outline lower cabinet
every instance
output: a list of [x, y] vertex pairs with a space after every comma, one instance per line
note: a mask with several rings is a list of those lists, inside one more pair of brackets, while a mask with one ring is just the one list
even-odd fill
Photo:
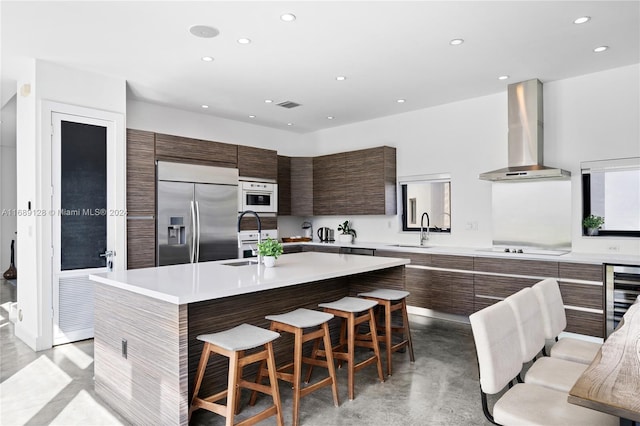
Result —
[[303, 249], [301, 245], [283, 245], [283, 254], [295, 253], [299, 253], [303, 251]]
[[127, 219], [127, 269], [133, 269], [150, 267], [154, 267], [156, 258], [155, 249], [156, 243], [155, 234], [156, 230], [154, 218]]
[[307, 252], [318, 252], [335, 253], [339, 253], [340, 249], [340, 247], [336, 246], [325, 246], [309, 245], [305, 245], [302, 247], [302, 251]]
[[444, 271], [407, 267], [405, 282], [406, 288], [411, 294], [406, 301], [409, 305], [433, 310], [444, 313], [460, 315], [470, 315], [474, 310], [474, 283], [472, 274], [450, 271]]

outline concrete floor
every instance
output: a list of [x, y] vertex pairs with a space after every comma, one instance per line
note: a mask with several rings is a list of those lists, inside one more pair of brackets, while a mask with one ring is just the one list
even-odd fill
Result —
[[[306, 425], [489, 425], [482, 413], [479, 394], [478, 375], [472, 335], [470, 325], [416, 316], [410, 316], [416, 361], [412, 364], [407, 353], [394, 353], [393, 358], [394, 374], [383, 383], [378, 382], [375, 366], [370, 366], [356, 373], [355, 400], [347, 401], [346, 369], [337, 370], [341, 407], [333, 407], [330, 388], [323, 388], [301, 400], [300, 423]], [[65, 425], [115, 425], [128, 423], [96, 396], [93, 387], [93, 340], [59, 346], [43, 352], [34, 352], [14, 336], [13, 325], [9, 320], [9, 303], [16, 300], [16, 287], [2, 279], [0, 285], [0, 425], [34, 425], [56, 424]], [[192, 425], [224, 425], [224, 418], [199, 409], [193, 416]], [[287, 384], [281, 382], [280, 387], [285, 424], [291, 424], [292, 394]], [[260, 396], [256, 407], [243, 408], [238, 420], [271, 403], [269, 397]], [[325, 374], [323, 369], [317, 368], [313, 376]], [[265, 421], [265, 425], [275, 424], [274, 417]], [[243, 401], [250, 395], [245, 391]]]

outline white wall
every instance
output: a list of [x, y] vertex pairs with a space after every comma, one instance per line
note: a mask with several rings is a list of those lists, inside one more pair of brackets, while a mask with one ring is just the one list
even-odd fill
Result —
[[315, 147], [309, 142], [309, 136], [272, 128], [215, 117], [209, 114], [198, 113], [132, 100], [128, 100], [127, 105], [127, 128], [214, 141], [277, 150], [280, 155], [301, 156], [307, 155]]
[[[320, 131], [312, 135], [319, 154], [384, 145], [397, 147], [397, 173], [399, 177], [413, 175], [449, 172], [452, 176], [452, 235], [431, 234], [432, 243], [440, 245], [482, 247], [492, 244], [491, 183], [478, 180], [479, 173], [507, 166], [507, 97], [504, 93], [472, 99], [417, 111]], [[640, 156], [639, 106], [640, 102], [640, 64], [544, 84], [545, 163], [572, 171], [572, 243], [574, 251], [640, 255], [640, 242], [637, 238], [587, 238], [581, 236], [581, 198], [580, 161]], [[355, 216], [351, 217], [318, 217], [313, 220], [314, 227], [327, 226], [335, 229], [343, 220], [350, 219], [358, 233], [358, 241], [388, 241], [417, 243], [417, 235], [401, 233], [398, 216]], [[302, 220], [293, 218], [284, 221], [287, 231]]]
[[15, 240], [17, 228], [17, 217], [13, 212], [16, 208], [16, 199], [17, 195], [16, 186], [16, 110], [17, 104], [15, 95], [3, 106], [0, 115], [0, 206], [0, 257], [0, 273], [6, 271], [9, 266], [10, 260], [10, 250], [11, 240]]
[[[34, 59], [24, 59], [18, 80], [17, 117], [17, 162], [20, 166], [17, 170], [17, 208], [26, 211], [29, 201], [34, 211], [51, 211], [51, 156], [50, 109], [54, 103], [88, 108], [120, 114], [122, 125], [116, 131], [116, 161], [119, 165], [114, 184], [120, 188], [115, 208], [125, 208], [125, 161], [124, 154], [126, 130], [123, 124], [126, 111], [126, 85], [124, 80], [77, 70]], [[17, 216], [18, 237], [18, 257], [20, 261], [18, 273], [18, 321], [15, 329], [16, 335], [37, 351], [51, 346], [52, 330], [51, 307], [51, 239], [52, 217], [48, 215], [36, 216]], [[115, 232], [118, 233], [116, 250], [126, 259], [124, 217]], [[27, 85], [31, 88], [29, 92], [20, 90]]]

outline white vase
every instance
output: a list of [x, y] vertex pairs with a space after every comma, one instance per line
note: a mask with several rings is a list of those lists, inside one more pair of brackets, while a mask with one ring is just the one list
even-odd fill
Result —
[[263, 258], [263, 262], [266, 268], [267, 267], [271, 267], [275, 266], [276, 258], [273, 256], [264, 256]]
[[599, 228], [587, 228], [587, 235], [590, 236], [597, 236], [599, 232]]
[[351, 234], [338, 234], [338, 242], [345, 244], [349, 244], [353, 243], [353, 235]]

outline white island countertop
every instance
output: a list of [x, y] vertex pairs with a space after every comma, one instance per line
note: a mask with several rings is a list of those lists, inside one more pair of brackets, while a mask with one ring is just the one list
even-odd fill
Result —
[[356, 274], [410, 264], [410, 259], [310, 252], [283, 254], [278, 259], [275, 267], [267, 268], [262, 265], [229, 266], [224, 264], [250, 259], [239, 259], [197, 263], [118, 271], [90, 275], [90, 280], [179, 305], [227, 297]]

